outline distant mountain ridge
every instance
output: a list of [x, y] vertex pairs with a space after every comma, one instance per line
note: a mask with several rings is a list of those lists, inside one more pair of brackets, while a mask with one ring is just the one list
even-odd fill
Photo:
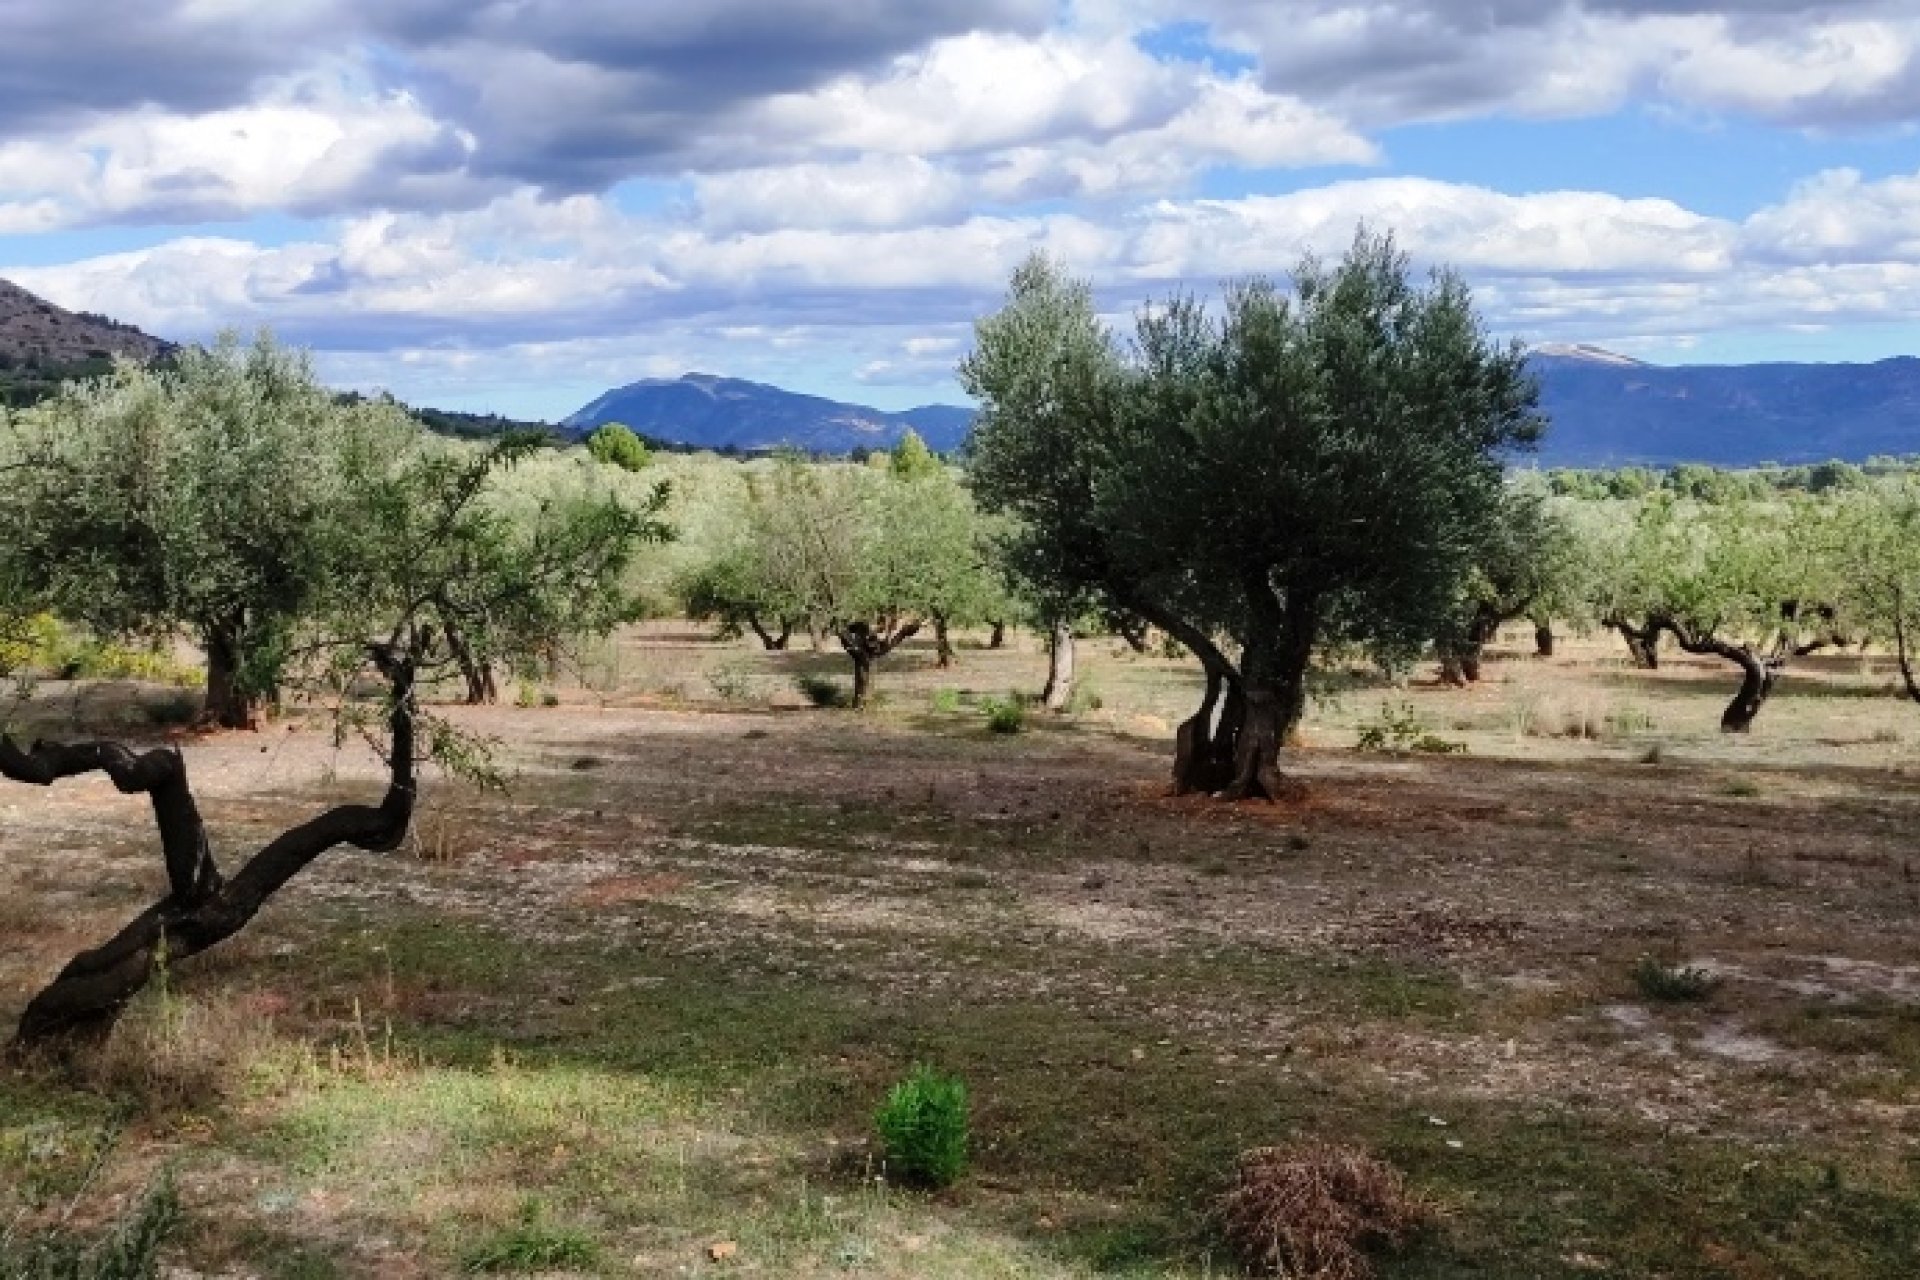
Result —
[[[1552, 425], [1538, 450], [1521, 458], [1522, 464], [1555, 467], [1667, 466], [1689, 461], [1736, 467], [1771, 462], [1787, 464], [1920, 453], [1920, 358], [1902, 357], [1866, 364], [1788, 364], [1658, 366], [1587, 344], [1549, 344], [1534, 348], [1529, 357]], [[609, 391], [564, 420], [563, 429], [579, 435], [606, 421], [620, 421], [645, 435], [694, 447], [755, 452], [787, 447], [828, 455], [892, 446], [909, 426], [938, 451], [949, 452], [963, 443], [975, 413], [966, 407], [938, 405], [892, 413], [738, 379], [695, 373], [675, 379], [649, 378]]]
[[1630, 464], [1665, 466], [1686, 462], [1745, 467], [1767, 462], [1794, 464], [1920, 453], [1920, 359], [1904, 356], [1868, 363], [1655, 366], [1594, 347], [1536, 348], [1530, 362], [1542, 385], [1542, 405], [1552, 424], [1534, 459], [1542, 466], [1609, 467]]
[[606, 422], [621, 422], [641, 434], [703, 448], [759, 452], [784, 447], [825, 454], [847, 454], [858, 448], [889, 449], [911, 428], [936, 452], [949, 452], [962, 444], [975, 412], [962, 406], [931, 405], [895, 412], [788, 391], [766, 384], [702, 373], [690, 373], [674, 379], [647, 378], [607, 392], [561, 421], [562, 429], [581, 435]]

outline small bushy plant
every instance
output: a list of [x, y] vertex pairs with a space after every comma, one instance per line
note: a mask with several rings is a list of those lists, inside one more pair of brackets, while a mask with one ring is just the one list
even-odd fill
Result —
[[983, 706], [989, 731], [998, 734], [1012, 735], [1022, 732], [1026, 726], [1026, 705], [1017, 698], [988, 700]]
[[1719, 978], [1705, 969], [1695, 966], [1665, 964], [1652, 956], [1643, 956], [1635, 966], [1632, 975], [1636, 987], [1643, 996], [1651, 1000], [1674, 1003], [1704, 1000], [1719, 987]]
[[951, 714], [961, 710], [962, 698], [958, 690], [951, 688], [943, 688], [932, 694], [931, 705], [933, 712], [941, 714]]
[[827, 677], [809, 673], [803, 673], [795, 677], [794, 682], [797, 689], [813, 706], [826, 708], [843, 706], [848, 702], [848, 696], [839, 683]]
[[1410, 703], [1402, 703], [1399, 709], [1383, 702], [1378, 720], [1361, 726], [1356, 746], [1359, 751], [1397, 755], [1413, 753], [1446, 755], [1466, 752], [1466, 744], [1445, 740], [1432, 733]]
[[969, 1107], [966, 1086], [959, 1078], [942, 1074], [921, 1064], [892, 1088], [876, 1114], [875, 1121], [889, 1171], [897, 1180], [936, 1188], [949, 1186], [961, 1175], [967, 1163], [969, 1138]]

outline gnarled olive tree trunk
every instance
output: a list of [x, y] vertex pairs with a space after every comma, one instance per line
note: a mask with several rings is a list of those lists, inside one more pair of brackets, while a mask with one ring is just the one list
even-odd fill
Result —
[[988, 645], [989, 650], [999, 650], [1005, 648], [1007, 625], [1004, 621], [995, 620], [991, 624], [991, 630]]
[[1552, 627], [1552, 619], [1545, 617], [1536, 617], [1532, 619], [1534, 626], [1534, 634], [1537, 656], [1544, 658], [1550, 658], [1556, 655], [1556, 637]]
[[1700, 634], [1674, 619], [1665, 618], [1654, 621], [1652, 627], [1669, 632], [1683, 651], [1697, 655], [1718, 657], [1735, 664], [1743, 672], [1740, 687], [1723, 712], [1719, 728], [1726, 733], [1747, 733], [1786, 666], [1786, 657], [1779, 653], [1764, 656], [1749, 645], [1735, 645], [1708, 634]]
[[[749, 627], [767, 651], [785, 651], [789, 644], [793, 625], [791, 619], [781, 619], [779, 632], [774, 632], [762, 622], [757, 613], [749, 612], [746, 618]], [[820, 648], [817, 642], [814, 648]]]
[[138, 754], [115, 742], [64, 744], [41, 741], [26, 750], [0, 736], [0, 775], [27, 784], [49, 786], [63, 778], [102, 771], [123, 794], [146, 794], [151, 802], [168, 877], [168, 893], [99, 946], [74, 957], [24, 1009], [14, 1038], [17, 1046], [98, 1042], [109, 1033], [123, 1010], [163, 962], [169, 964], [210, 949], [243, 929], [278, 890], [325, 852], [344, 844], [372, 851], [393, 850], [404, 837], [415, 805], [413, 660], [382, 649], [375, 658], [390, 684], [393, 701], [389, 788], [380, 804], [335, 807], [273, 839], [227, 880], [220, 872], [188, 781], [184, 759], [176, 749], [162, 748]]
[[918, 632], [922, 624], [918, 618], [902, 622], [890, 619], [877, 628], [864, 619], [836, 626], [836, 635], [854, 668], [853, 708], [864, 709], [871, 701], [874, 664]]
[[1643, 625], [1637, 626], [1622, 614], [1614, 613], [1602, 619], [1602, 626], [1616, 631], [1621, 635], [1635, 668], [1646, 670], [1658, 670], [1658, 644], [1661, 627], [1657, 620], [1650, 619]]
[[469, 705], [490, 705], [498, 702], [499, 694], [492, 664], [479, 658], [458, 628], [447, 625], [445, 632], [449, 650], [460, 672], [466, 687], [465, 702]]
[[263, 718], [266, 701], [258, 692], [247, 687], [243, 675], [245, 623], [243, 619], [225, 619], [205, 629], [202, 639], [206, 654], [206, 691], [201, 720], [205, 724], [224, 729], [257, 730]]

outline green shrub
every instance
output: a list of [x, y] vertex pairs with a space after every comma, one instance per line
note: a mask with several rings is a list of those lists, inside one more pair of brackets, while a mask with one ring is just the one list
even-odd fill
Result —
[[942, 688], [933, 694], [931, 700], [932, 711], [941, 714], [952, 714], [960, 710], [962, 703], [960, 691], [950, 688]]
[[1720, 979], [1706, 970], [1695, 966], [1668, 965], [1651, 956], [1643, 956], [1636, 965], [1632, 974], [1635, 985], [1642, 995], [1649, 999], [1664, 1002], [1683, 1002], [1704, 1000], [1719, 987]]
[[170, 1175], [161, 1174], [130, 1212], [103, 1237], [89, 1244], [61, 1233], [8, 1245], [0, 1236], [0, 1280], [152, 1280], [159, 1275], [158, 1251], [181, 1223], [181, 1209]]
[[586, 444], [589, 453], [597, 462], [619, 467], [630, 472], [637, 472], [647, 467], [651, 461], [650, 451], [631, 429], [621, 423], [607, 423], [595, 429], [587, 438]]
[[961, 1174], [967, 1162], [969, 1134], [968, 1096], [964, 1083], [956, 1077], [945, 1076], [921, 1064], [905, 1079], [894, 1086], [876, 1113], [875, 1121], [889, 1171], [900, 1181], [937, 1188], [952, 1184]]
[[1008, 735], [1021, 733], [1026, 728], [1026, 705], [1015, 696], [1006, 700], [992, 699], [982, 704], [989, 732]]
[[1445, 755], [1466, 752], [1466, 744], [1445, 740], [1432, 733], [1410, 703], [1403, 703], [1396, 709], [1383, 702], [1378, 720], [1361, 727], [1356, 746], [1358, 751], [1383, 753], [1397, 756], [1412, 753]]
[[795, 686], [813, 706], [826, 708], [846, 706], [850, 700], [849, 695], [837, 681], [825, 676], [803, 673], [794, 678]]

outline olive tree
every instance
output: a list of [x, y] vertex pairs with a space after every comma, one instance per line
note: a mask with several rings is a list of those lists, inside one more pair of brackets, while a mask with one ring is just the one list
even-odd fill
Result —
[[278, 346], [266, 335], [247, 345], [228, 335], [211, 349], [185, 349], [166, 372], [122, 362], [106, 378], [65, 386], [60, 394], [12, 420], [5, 444], [9, 483], [0, 492], [14, 562], [30, 577], [29, 587], [53, 612], [108, 634], [161, 636], [184, 630], [204, 652], [207, 672], [205, 720], [223, 728], [252, 728], [277, 688], [291, 634], [316, 605], [337, 517], [352, 506], [339, 458], [344, 439], [370, 424], [403, 422], [403, 411], [389, 402], [341, 403], [315, 378], [306, 355]]
[[1643, 616], [1651, 636], [1668, 635], [1685, 653], [1720, 658], [1741, 670], [1741, 684], [1720, 718], [1723, 732], [1747, 732], [1791, 660], [1846, 641], [1848, 594], [1844, 587], [1845, 558], [1832, 508], [1802, 498], [1761, 502], [1726, 499], [1710, 504], [1658, 495], [1642, 505], [1630, 536], [1619, 543], [1624, 560], [1614, 572], [1619, 610]]
[[1552, 618], [1565, 613], [1577, 592], [1578, 547], [1569, 521], [1542, 492], [1510, 483], [1479, 547], [1475, 550], [1456, 608], [1436, 643], [1443, 684], [1466, 685], [1480, 680], [1483, 650], [1506, 622], [1524, 617], [1534, 621], [1537, 648], [1547, 657], [1553, 650]]
[[[1089, 293], [1040, 261], [1021, 268], [1005, 310], [978, 325], [978, 350], [964, 371], [984, 409], [973, 442], [978, 489], [1028, 522], [1038, 563], [1051, 566], [1061, 587], [1090, 589], [1104, 603], [1159, 627], [1199, 655], [1209, 685], [1200, 710], [1176, 735], [1175, 788], [1218, 790], [1228, 797], [1275, 796], [1280, 748], [1304, 711], [1308, 668], [1323, 645], [1357, 643], [1404, 655], [1440, 632], [1459, 598], [1466, 569], [1500, 510], [1503, 456], [1537, 436], [1536, 392], [1518, 346], [1496, 347], [1483, 334], [1464, 283], [1444, 271], [1420, 286], [1389, 239], [1362, 232], [1338, 264], [1303, 260], [1286, 291], [1262, 279], [1230, 286], [1218, 318], [1193, 299], [1176, 298], [1138, 318], [1131, 358], [1124, 358], [1093, 312]], [[1069, 337], [1047, 337], [1048, 316], [1064, 320]]]
[[[318, 689], [351, 690], [372, 676], [384, 691], [376, 701], [339, 701], [340, 724], [364, 730], [387, 766], [387, 786], [378, 802], [335, 806], [276, 835], [235, 869], [222, 869], [189, 783], [186, 755], [173, 746], [140, 750], [115, 742], [36, 742], [25, 748], [0, 735], [0, 777], [43, 787], [86, 773], [103, 773], [122, 793], [146, 795], [152, 807], [167, 877], [166, 893], [101, 945], [77, 955], [28, 1004], [17, 1027], [17, 1044], [102, 1038], [156, 970], [217, 946], [243, 929], [281, 888], [325, 853], [340, 846], [390, 851], [406, 836], [414, 810], [420, 765], [432, 763], [484, 780], [489, 776], [483, 746], [421, 704], [419, 689], [460, 662], [449, 636], [458, 627], [506, 659], [541, 653], [575, 627], [598, 625], [606, 587], [642, 543], [663, 536], [655, 504], [636, 507], [612, 499], [542, 510], [514, 529], [494, 499], [500, 477], [539, 445], [516, 437], [479, 453], [425, 440], [393, 422], [357, 419], [332, 459], [355, 497], [356, 520], [328, 522], [312, 554], [332, 571], [318, 576], [310, 611], [280, 654], [279, 675]], [[521, 547], [498, 561], [509, 568], [475, 579], [474, 548]]]

